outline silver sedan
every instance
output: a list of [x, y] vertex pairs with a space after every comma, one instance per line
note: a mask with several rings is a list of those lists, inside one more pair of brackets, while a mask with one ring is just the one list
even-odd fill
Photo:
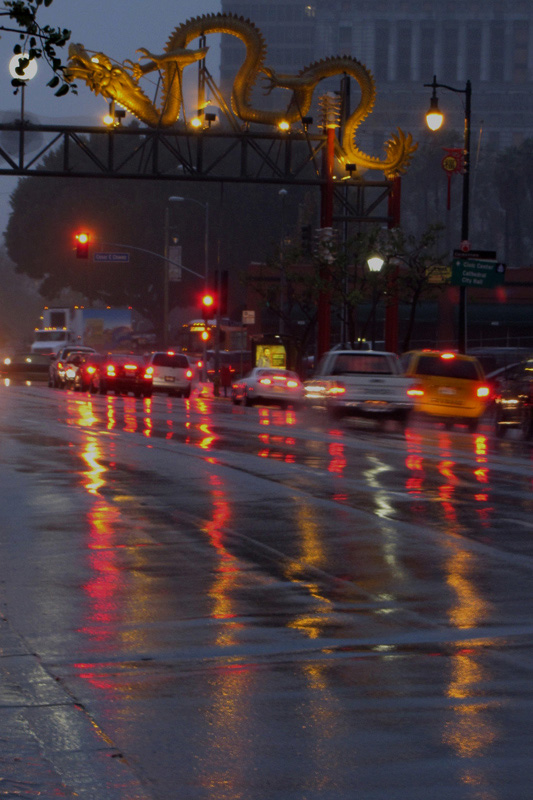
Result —
[[232, 400], [234, 404], [244, 403], [249, 406], [255, 403], [274, 403], [284, 407], [289, 405], [297, 406], [302, 404], [304, 396], [303, 384], [296, 373], [288, 370], [263, 367], [256, 367], [232, 385]]

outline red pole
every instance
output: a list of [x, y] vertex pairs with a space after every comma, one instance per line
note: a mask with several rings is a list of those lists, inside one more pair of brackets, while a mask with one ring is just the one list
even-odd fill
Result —
[[[386, 308], [385, 325], [385, 350], [392, 352], [398, 352], [398, 289], [397, 285], [398, 275], [398, 267], [396, 266], [390, 279], [388, 301]], [[401, 197], [401, 177], [397, 176], [392, 179], [391, 189], [388, 199], [388, 213], [389, 221], [388, 225], [389, 229], [399, 227], [400, 223]]]
[[[331, 228], [333, 223], [333, 171], [334, 163], [335, 127], [327, 127], [327, 137], [326, 146], [323, 151], [322, 164], [322, 172], [325, 182], [322, 187], [321, 200], [321, 228]], [[330, 349], [331, 323], [330, 294], [326, 288], [321, 288], [318, 299], [317, 322], [317, 357], [319, 358]], [[323, 285], [327, 285], [329, 268], [325, 263], [320, 270], [320, 278]]]

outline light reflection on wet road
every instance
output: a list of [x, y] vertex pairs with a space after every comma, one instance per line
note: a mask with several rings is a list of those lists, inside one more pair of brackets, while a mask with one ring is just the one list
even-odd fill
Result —
[[532, 448], [516, 440], [496, 440], [485, 425], [477, 435], [417, 423], [404, 434], [393, 428], [381, 433], [365, 423], [330, 424], [319, 415], [272, 408], [235, 408], [223, 401], [94, 397], [34, 387], [0, 387], [2, 503], [11, 513], [0, 541], [2, 589], [7, 619], [70, 698], [83, 707], [105, 740], [126, 756], [130, 767], [152, 797], [275, 799], [410, 798], [529, 799], [531, 633]]

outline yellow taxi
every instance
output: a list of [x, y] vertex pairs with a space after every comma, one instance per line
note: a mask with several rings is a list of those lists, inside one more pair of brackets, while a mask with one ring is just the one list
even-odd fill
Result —
[[466, 424], [470, 431], [475, 431], [490, 399], [490, 389], [486, 381], [482, 367], [477, 358], [452, 352], [435, 350], [417, 350], [402, 354], [401, 361], [406, 375], [415, 379], [417, 384], [414, 388], [415, 410], [443, 422], [450, 428], [455, 422]]

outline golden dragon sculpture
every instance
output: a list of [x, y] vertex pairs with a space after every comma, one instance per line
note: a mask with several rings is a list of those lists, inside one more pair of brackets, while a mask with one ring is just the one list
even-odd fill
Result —
[[[179, 117], [182, 104], [182, 80], [185, 67], [204, 58], [208, 48], [189, 48], [190, 43], [209, 34], [229, 34], [238, 37], [246, 47], [245, 57], [234, 80], [231, 99], [233, 112], [242, 122], [277, 125], [282, 121], [296, 123], [309, 112], [315, 90], [320, 81], [336, 75], [349, 75], [359, 84], [361, 97], [356, 109], [351, 113], [344, 127], [342, 143], [346, 163], [354, 163], [361, 169], [381, 170], [388, 178], [405, 172], [418, 145], [399, 128], [385, 144], [385, 158], [381, 159], [366, 154], [357, 147], [355, 140], [357, 128], [373, 109], [376, 93], [373, 76], [361, 62], [349, 56], [330, 57], [313, 63], [294, 75], [280, 74], [265, 66], [266, 44], [260, 30], [250, 21], [232, 14], [213, 13], [188, 20], [173, 31], [162, 55], [155, 55], [142, 48], [137, 51], [144, 63], [135, 63], [128, 60], [119, 65], [103, 53], [88, 54], [82, 44], [70, 45], [66, 77], [71, 81], [82, 79], [93, 92], [118, 103], [150, 127], [168, 128], [175, 124]], [[283, 111], [255, 109], [251, 104], [251, 93], [260, 75], [267, 83], [267, 93], [276, 88], [284, 88], [291, 91], [289, 103]], [[150, 100], [139, 84], [141, 77], [157, 70], [162, 78], [162, 93], [159, 108]]]

